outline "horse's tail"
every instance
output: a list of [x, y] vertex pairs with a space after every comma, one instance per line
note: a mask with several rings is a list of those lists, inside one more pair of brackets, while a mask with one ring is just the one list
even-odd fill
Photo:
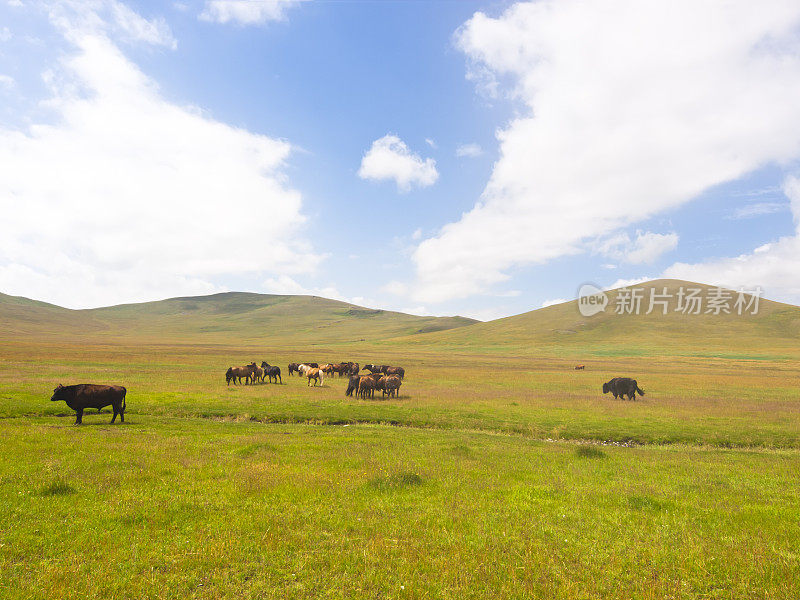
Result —
[[646, 395], [645, 394], [644, 390], [640, 389], [638, 386], [637, 382], [634, 379], [634, 385], [636, 393], [637, 392], [642, 396]]
[[122, 397], [123, 401], [122, 406], [122, 408], [121, 412], [125, 413], [124, 412], [126, 408], [126, 395], [127, 391], [125, 387], [122, 387], [122, 392], [123, 390]]

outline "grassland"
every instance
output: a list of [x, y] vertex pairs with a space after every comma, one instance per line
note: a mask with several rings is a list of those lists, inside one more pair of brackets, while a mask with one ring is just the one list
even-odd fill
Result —
[[[738, 337], [725, 346], [704, 334], [714, 323], [695, 326], [695, 333], [667, 327], [641, 343], [636, 323], [624, 345], [612, 321], [595, 341], [583, 333], [542, 341], [562, 326], [531, 323], [528, 335], [506, 336], [507, 323], [469, 325], [455, 330], [393, 337], [399, 326], [388, 323], [374, 329], [374, 341], [353, 340], [350, 322], [340, 326], [343, 337], [309, 343], [286, 332], [236, 343], [198, 329], [214, 322], [214, 307], [190, 330], [172, 320], [156, 344], [144, 310], [136, 318], [141, 325], [118, 335], [5, 334], [0, 357], [0, 598], [388, 598], [796, 598], [800, 596], [800, 345], [781, 335], [772, 346], [762, 335], [770, 319], [732, 328]], [[284, 385], [225, 386], [226, 366], [255, 360], [282, 365], [295, 360], [353, 360], [404, 365], [408, 375], [397, 400], [360, 401], [344, 397], [345, 380], [334, 379], [315, 389], [284, 375]], [[109, 425], [110, 413], [87, 412], [82, 428], [73, 426], [74, 412], [48, 400], [56, 383], [117, 382], [129, 388], [126, 424]], [[601, 382], [620, 374], [635, 376], [648, 394], [638, 402], [619, 401], [600, 393]], [[33, 324], [13, 326], [46, 331], [46, 317]]]

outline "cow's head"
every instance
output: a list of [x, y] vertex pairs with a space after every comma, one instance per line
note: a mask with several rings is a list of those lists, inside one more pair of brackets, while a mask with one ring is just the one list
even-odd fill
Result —
[[51, 396], [51, 401], [57, 401], [65, 399], [64, 396], [63, 390], [65, 389], [63, 385], [59, 384], [54, 390], [54, 393], [52, 397]]

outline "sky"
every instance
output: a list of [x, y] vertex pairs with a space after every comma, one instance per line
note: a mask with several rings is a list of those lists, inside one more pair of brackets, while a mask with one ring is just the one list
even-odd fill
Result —
[[78, 309], [229, 291], [317, 295], [361, 305], [428, 315], [464, 315], [487, 321], [573, 298], [584, 282], [608, 288], [665, 276], [730, 287], [762, 288], [767, 298], [800, 304], [800, 4], [795, 0], [683, 0], [397, 1], [204, 0], [167, 2], [108, 0], [0, 0], [0, 291]]

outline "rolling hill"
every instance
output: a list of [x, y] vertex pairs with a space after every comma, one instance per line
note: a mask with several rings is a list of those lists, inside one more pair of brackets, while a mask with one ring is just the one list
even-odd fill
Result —
[[[746, 352], [752, 349], [768, 349], [776, 351], [800, 351], [800, 307], [759, 298], [757, 314], [752, 314], [752, 307], [739, 315], [734, 305], [738, 293], [730, 290], [729, 313], [708, 314], [708, 294], [714, 294], [715, 287], [686, 281], [661, 279], [637, 285], [631, 289], [641, 290], [641, 309], [639, 314], [616, 314], [621, 289], [607, 291], [608, 303], [605, 311], [583, 317], [575, 300], [492, 321], [474, 324], [461, 330], [444, 331], [426, 336], [411, 336], [403, 340], [407, 343], [420, 346], [465, 347], [488, 350], [495, 348], [540, 349], [551, 347], [577, 348], [592, 348], [593, 352], [623, 353], [658, 352], [660, 348], [669, 347], [671, 353], [695, 353], [699, 350]], [[681, 288], [700, 289], [698, 296], [705, 298], [699, 314], [687, 314], [677, 311], [677, 294]], [[666, 315], [661, 305], [656, 304], [652, 312], [647, 315], [651, 294], [661, 295], [668, 302]]]
[[0, 338], [17, 338], [21, 336], [39, 336], [58, 337], [79, 335], [93, 338], [96, 342], [123, 338], [151, 341], [225, 343], [235, 342], [278, 343], [334, 343], [368, 341], [438, 331], [473, 324], [475, 320], [462, 317], [421, 317], [398, 312], [370, 309], [334, 300], [311, 296], [267, 295], [251, 293], [230, 292], [205, 296], [175, 298], [161, 301], [130, 304], [94, 309], [72, 310], [28, 299], [0, 294]]
[[[746, 355], [751, 352], [800, 354], [800, 307], [760, 298], [756, 315], [750, 309], [736, 315], [736, 292], [730, 294], [729, 313], [707, 314], [707, 298], [716, 288], [701, 284], [676, 280], [657, 280], [634, 286], [642, 296], [640, 314], [617, 314], [620, 289], [607, 292], [608, 304], [604, 312], [583, 317], [576, 300], [485, 323], [462, 317], [422, 317], [391, 311], [375, 310], [314, 296], [267, 295], [235, 292], [83, 310], [71, 310], [42, 302], [0, 294], [0, 338], [80, 336], [98, 343], [131, 340], [155, 343], [244, 343], [278, 345], [348, 344], [365, 343], [442, 351], [448, 349], [527, 353], [543, 351], [573, 355], [578, 351], [588, 355], [669, 353], [674, 355], [710, 352]], [[684, 314], [676, 309], [679, 289], [695, 288], [705, 300], [699, 314]], [[647, 315], [651, 294], [662, 294], [668, 303], [666, 315], [660, 305]]]

